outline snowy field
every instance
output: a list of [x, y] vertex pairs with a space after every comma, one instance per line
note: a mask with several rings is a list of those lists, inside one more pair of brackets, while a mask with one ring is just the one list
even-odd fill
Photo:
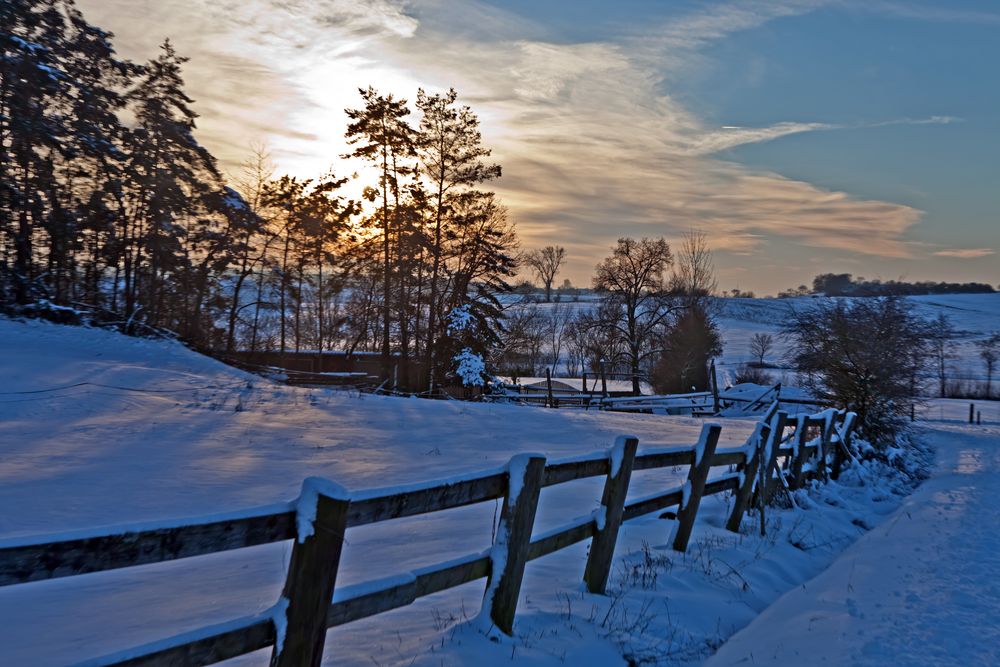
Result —
[[[719, 298], [714, 300], [716, 317], [723, 339], [723, 353], [717, 363], [720, 373], [720, 384], [731, 378], [739, 366], [754, 359], [749, 350], [750, 340], [755, 333], [772, 334], [775, 338], [775, 349], [767, 358], [767, 362], [785, 367], [788, 345], [778, 334], [791, 311], [812, 306], [818, 300], [810, 297], [796, 297], [786, 299], [764, 298], [753, 299], [737, 298]], [[914, 304], [916, 314], [928, 320], [934, 320], [940, 315], [947, 316], [956, 330], [955, 357], [949, 364], [949, 375], [956, 380], [985, 380], [985, 370], [974, 343], [1000, 330], [1000, 293], [982, 294], [935, 295], [906, 297]], [[578, 310], [594, 308], [593, 295], [585, 295], [578, 301], [564, 301], [558, 304], [536, 304], [540, 309], [556, 308]], [[794, 374], [786, 368], [776, 368], [769, 371], [777, 380], [787, 384], [794, 379]]]
[[[607, 448], [622, 432], [638, 435], [642, 446], [693, 444], [703, 423], [695, 419], [393, 398], [278, 386], [194, 354], [178, 344], [131, 339], [104, 331], [0, 320], [0, 444], [0, 539], [125, 523], [208, 514], [293, 499], [306, 475], [326, 476], [354, 490], [432, 479], [502, 464], [517, 452], [537, 451], [555, 459]], [[837, 484], [796, 495], [797, 508], [770, 513], [768, 536], [732, 535], [721, 528], [726, 509], [721, 495], [705, 499], [689, 552], [681, 557], [665, 549], [672, 523], [652, 516], [626, 525], [620, 538], [611, 597], [591, 596], [579, 592], [587, 543], [529, 563], [513, 639], [498, 645], [487, 640], [468, 621], [479, 609], [483, 583], [476, 582], [417, 601], [411, 606], [333, 630], [328, 636], [325, 665], [559, 665], [625, 665], [623, 653], [639, 664], [698, 664], [783, 594], [842, 561], [837, 555], [873, 526], [892, 526], [903, 492], [876, 469], [853, 469]], [[0, 588], [0, 665], [58, 665], [71, 663], [271, 608], [281, 591], [290, 545], [278, 544], [163, 564]], [[486, 504], [350, 530], [337, 587], [381, 578], [484, 549], [490, 542], [496, 504]], [[961, 401], [947, 406], [950, 422], [927, 425], [945, 466], [975, 444], [983, 470], [996, 472], [997, 428], [961, 425]], [[585, 480], [543, 491], [536, 533], [589, 513], [598, 505], [602, 480]], [[633, 498], [677, 485], [687, 470], [637, 472], [629, 493]], [[723, 420], [721, 447], [741, 445], [753, 426], [747, 420]], [[267, 665], [266, 652], [231, 661], [241, 665]], [[945, 508], [957, 517], [962, 509], [957, 499]]]

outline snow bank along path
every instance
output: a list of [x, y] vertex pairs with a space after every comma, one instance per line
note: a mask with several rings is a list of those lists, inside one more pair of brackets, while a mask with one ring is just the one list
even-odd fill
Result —
[[707, 665], [784, 665], [804, 663], [838, 665], [999, 665], [1000, 659], [1000, 504], [1000, 425], [976, 427], [957, 423], [934, 425], [925, 434], [938, 452], [935, 473], [893, 514], [846, 550], [828, 570], [782, 597], [724, 645]]

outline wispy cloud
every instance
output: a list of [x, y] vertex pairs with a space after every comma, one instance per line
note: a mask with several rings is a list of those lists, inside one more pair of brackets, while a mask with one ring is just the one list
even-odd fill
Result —
[[560, 242], [570, 250], [572, 274], [584, 276], [620, 235], [677, 236], [691, 228], [705, 229], [717, 249], [746, 254], [774, 241], [896, 258], [913, 255], [905, 237], [923, 213], [906, 205], [861, 198], [719, 158], [717, 153], [739, 146], [807, 132], [898, 124], [951, 123], [954, 118], [900, 119], [857, 125], [787, 121], [759, 128], [710, 126], [672, 95], [673, 83], [699, 64], [703, 48], [738, 31], [751, 29], [775, 19], [809, 12], [828, 3], [821, 0], [728, 3], [704, 6], [616, 41], [570, 43], [547, 41], [542, 28], [486, 4], [416, 0], [405, 5], [387, 0], [291, 0], [227, 0], [218, 4], [203, 0], [79, 0], [89, 17], [119, 32], [126, 54], [151, 56], [150, 41], [170, 34], [192, 61], [185, 72], [202, 116], [200, 137], [231, 166], [243, 159], [248, 142], [266, 137], [281, 168], [306, 176], [321, 173], [343, 153], [344, 108], [359, 105], [356, 88], [370, 85], [411, 98], [419, 85], [434, 91], [454, 86], [482, 117], [485, 136], [505, 170], [497, 187], [517, 220], [526, 245]]
[[853, 7], [866, 11], [925, 21], [960, 23], [970, 23], [984, 25], [1000, 25], [1000, 13], [987, 11], [962, 9], [954, 7], [940, 6], [934, 6], [918, 2], [890, 2], [877, 0], [868, 2], [853, 4]]
[[968, 259], [972, 259], [996, 255], [996, 250], [989, 248], [970, 248], [966, 249], [946, 249], [931, 253], [936, 256], [942, 257]]

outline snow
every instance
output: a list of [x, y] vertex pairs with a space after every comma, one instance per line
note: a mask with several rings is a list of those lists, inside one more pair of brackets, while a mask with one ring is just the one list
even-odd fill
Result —
[[282, 651], [287, 632], [287, 616], [290, 600], [282, 595], [274, 607], [272, 613], [272, 619], [275, 629], [275, 652], [278, 656]]
[[309, 477], [303, 483], [302, 493], [297, 503], [296, 523], [297, 529], [297, 543], [304, 543], [306, 539], [314, 534], [314, 527], [320, 495], [336, 500], [348, 501], [351, 495], [341, 486], [329, 480], [318, 477]]
[[469, 329], [474, 325], [475, 321], [470, 306], [466, 304], [455, 308], [448, 314], [447, 318], [449, 335], [456, 335]]
[[630, 439], [636, 439], [636, 436], [627, 435], [617, 437], [613, 447], [609, 449], [610, 467], [610, 477], [614, 478], [618, 476], [620, 470], [623, 462], [626, 441]]
[[1000, 426], [974, 427], [937, 424], [925, 434], [938, 453], [934, 473], [898, 509], [842, 553], [829, 569], [782, 597], [724, 645], [708, 665], [784, 665], [807, 661], [812, 664], [895, 665], [1000, 665], [1000, 586], [994, 576], [1000, 564], [1000, 508], [995, 501], [1000, 490], [1000, 459], [997, 455]]
[[485, 385], [486, 363], [481, 355], [466, 347], [456, 354], [453, 361], [456, 367], [456, 375], [461, 379], [463, 386], [475, 386], [480, 387]]
[[[152, 526], [176, 524], [182, 518], [260, 512], [262, 505], [291, 509], [305, 477], [317, 476], [343, 484], [355, 500], [450, 480], [505, 470], [512, 456], [541, 450], [551, 462], [603, 452], [623, 433], [635, 433], [641, 452], [691, 450], [704, 423], [687, 417], [537, 409], [508, 405], [415, 400], [276, 385], [192, 353], [175, 342], [126, 338], [103, 330], [0, 320], [0, 443], [0, 540], [20, 540], [42, 533], [66, 534], [109, 525]], [[325, 665], [554, 665], [698, 664], [763, 611], [760, 621], [796, 623], [793, 613], [769, 617], [768, 605], [780, 606], [803, 585], [834, 619], [811, 633], [855, 630], [847, 597], [870, 622], [864, 631], [904, 657], [920, 654], [898, 644], [920, 630], [974, 664], [994, 664], [995, 627], [997, 592], [990, 576], [1000, 550], [989, 533], [999, 517], [995, 508], [1000, 430], [998, 405], [978, 402], [987, 426], [967, 426], [968, 402], [929, 402], [925, 415], [944, 421], [918, 422], [940, 451], [938, 473], [910, 498], [883, 466], [852, 463], [838, 482], [797, 490], [791, 509], [768, 511], [767, 537], [757, 536], [756, 515], [746, 517], [742, 534], [725, 532], [726, 493], [703, 498], [688, 553], [674, 553], [666, 542], [675, 523], [654, 513], [622, 525], [608, 597], [580, 591], [587, 541], [527, 564], [513, 637], [494, 642], [475, 619], [483, 598], [482, 580], [426, 597], [406, 607], [330, 630]], [[202, 628], [276, 616], [292, 544], [288, 542], [134, 568], [0, 588], [0, 664], [62, 665], [200, 633]], [[495, 502], [349, 529], [334, 600], [358, 596], [440, 567], [503, 552], [491, 547]], [[567, 527], [567, 521], [600, 522], [603, 476], [542, 489], [533, 539]], [[682, 486], [688, 467], [634, 472], [628, 502]], [[751, 420], [725, 418], [719, 451], [742, 447], [756, 427]], [[929, 622], [976, 629], [984, 641], [955, 649]], [[823, 570], [850, 572], [849, 554], [857, 561], [849, 594], [842, 582], [820, 587]], [[860, 637], [828, 641], [814, 635], [809, 651], [859, 648]], [[878, 591], [906, 585], [921, 599], [919, 603], [876, 599]], [[268, 650], [229, 662], [241, 666], [267, 664]], [[799, 632], [770, 629], [745, 635], [787, 639]], [[878, 538], [881, 558], [862, 559], [863, 545]], [[753, 648], [755, 661], [766, 661], [773, 648]], [[894, 625], [890, 610], [915, 631]], [[859, 653], [858, 664], [877, 664]]]
[[[188, 523], [188, 517], [208, 518], [293, 509], [305, 478], [316, 475], [345, 486], [354, 500], [429, 484], [503, 470], [514, 454], [541, 451], [552, 461], [605, 452], [622, 433], [633, 433], [644, 444], [690, 447], [698, 437], [702, 423], [691, 418], [561, 410], [534, 410], [518, 406], [416, 400], [278, 385], [193, 353], [174, 341], [128, 338], [105, 330], [0, 319], [0, 444], [0, 540], [37, 540], [32, 536], [103, 532], [102, 525], [131, 529]], [[159, 564], [0, 588], [0, 664], [64, 665], [238, 619], [268, 613], [281, 594], [292, 543], [286, 542]], [[490, 547], [496, 503], [487, 503], [350, 529], [338, 576], [338, 590], [406, 572], [417, 573], [471, 552], [479, 555]], [[407, 607], [331, 631], [331, 665], [366, 665], [397, 662], [400, 651], [415, 656], [439, 637], [435, 617], [476, 613], [484, 595], [482, 581], [424, 598]], [[599, 506], [604, 478], [594, 478], [543, 489], [534, 532], [539, 535]], [[585, 560], [585, 544], [529, 564], [525, 592], [533, 597], [577, 588]], [[659, 470], [633, 474], [630, 498], [681, 484], [683, 471]], [[741, 445], [753, 427], [750, 421], [727, 419], [719, 448]], [[248, 665], [267, 664], [266, 652], [233, 662]]]
[[696, 466], [700, 465], [707, 446], [708, 432], [708, 427], [719, 426], [721, 429], [721, 424], [713, 422], [705, 422], [705, 428], [698, 440], [694, 452], [694, 465]]

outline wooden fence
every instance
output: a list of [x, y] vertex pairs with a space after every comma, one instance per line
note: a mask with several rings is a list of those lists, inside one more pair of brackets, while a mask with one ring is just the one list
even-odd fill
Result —
[[[539, 455], [517, 455], [503, 468], [439, 482], [409, 487], [387, 494], [345, 491], [331, 482], [316, 478], [306, 479], [299, 500], [272, 507], [169, 524], [61, 536], [57, 539], [9, 540], [0, 544], [0, 587], [179, 559], [294, 539], [284, 592], [276, 605], [264, 613], [205, 628], [82, 663], [89, 665], [205, 665], [268, 647], [272, 647], [271, 665], [320, 665], [327, 629], [410, 604], [416, 599], [479, 579], [487, 578], [482, 614], [499, 630], [510, 635], [526, 563], [590, 538], [591, 545], [582, 576], [590, 593], [604, 593], [621, 522], [676, 506], [676, 526], [671, 545], [680, 552], [687, 549], [702, 496], [731, 491], [734, 497], [726, 528], [738, 532], [745, 513], [756, 505], [763, 521], [766, 503], [782, 484], [792, 489], [811, 477], [836, 477], [847, 455], [855, 414], [831, 410], [792, 420], [774, 404], [743, 447], [716, 451], [722, 426], [706, 423], [695, 446], [638, 450], [637, 438], [622, 436], [606, 454], [552, 462]], [[503, 503], [492, 549], [346, 590], [334, 598], [337, 571], [347, 529], [355, 527], [503, 498]], [[541, 489], [591, 477], [606, 477], [600, 509], [591, 515], [532, 538], [535, 513]], [[625, 503], [633, 472], [688, 465], [687, 481], [681, 486]], [[710, 470], [719, 466], [729, 470], [710, 479]]]

